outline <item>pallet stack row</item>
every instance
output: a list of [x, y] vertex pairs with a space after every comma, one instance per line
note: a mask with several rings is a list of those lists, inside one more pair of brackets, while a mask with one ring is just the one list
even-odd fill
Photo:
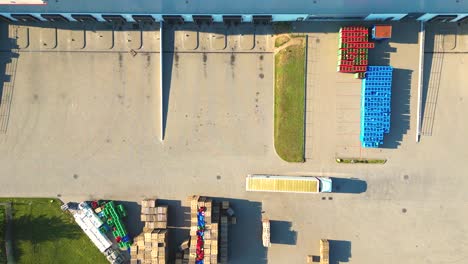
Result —
[[368, 64], [368, 49], [374, 48], [375, 44], [369, 41], [369, 30], [365, 27], [361, 27], [351, 26], [349, 27], [342, 27], [339, 32], [339, 39], [338, 62], [337, 71], [345, 73], [354, 73], [365, 72]]
[[142, 201], [141, 218], [141, 222], [142, 220], [145, 224], [146, 229], [147, 228], [154, 229], [166, 229], [167, 225], [167, 215], [168, 207], [166, 206], [155, 206], [155, 202], [153, 203], [154, 200], [148, 201], [150, 200], [145, 200], [147, 201]]
[[320, 242], [320, 264], [328, 264], [330, 263], [329, 258], [330, 253], [329, 250], [329, 241], [326, 239], [321, 239]]
[[142, 205], [141, 212], [141, 219], [145, 224], [142, 235], [141, 234], [135, 238], [135, 243], [130, 247], [131, 264], [166, 264], [168, 261], [167, 243], [168, 239], [167, 218], [168, 206], [156, 206], [156, 200], [152, 200], [143, 200], [141, 204]]
[[[221, 215], [220, 234], [220, 241], [219, 254], [220, 264], [224, 264], [228, 263], [228, 228], [229, 220], [227, 215], [222, 213]], [[222, 212], [229, 210], [230, 206], [228, 201], [222, 201], [221, 206]]]
[[215, 203], [209, 198], [197, 196], [193, 196], [190, 201], [191, 207], [191, 219], [190, 240], [188, 262], [190, 264], [218, 264], [218, 257], [219, 219], [219, 215], [220, 209], [219, 204]]
[[376, 148], [383, 143], [384, 134], [388, 134], [390, 130], [391, 94], [392, 76], [393, 68], [390, 66], [368, 66], [365, 76], [362, 82], [361, 117], [361, 129], [360, 138], [362, 146], [366, 148]]
[[166, 229], [152, 229], [150, 230], [144, 230], [143, 234], [135, 238], [135, 243], [131, 246], [130, 251], [131, 259], [130, 264], [163, 264], [167, 263], [167, 242], [168, 238]]
[[228, 224], [236, 224], [237, 221], [233, 211], [228, 201], [215, 201], [210, 198], [195, 195], [188, 198], [191, 210], [191, 219], [190, 238], [182, 243], [179, 248], [181, 250], [176, 255], [176, 259], [175, 264], [228, 264]]

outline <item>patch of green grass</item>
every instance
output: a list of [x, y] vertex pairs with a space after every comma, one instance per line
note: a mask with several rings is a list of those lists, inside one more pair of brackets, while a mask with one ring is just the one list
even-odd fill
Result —
[[274, 122], [274, 134], [275, 148], [278, 155], [284, 160], [290, 162], [304, 162], [304, 127], [305, 95], [305, 39], [299, 44], [290, 46], [282, 50], [275, 55], [275, 99]]
[[6, 256], [5, 245], [5, 221], [6, 219], [5, 208], [4, 206], [0, 206], [0, 263], [2, 263], [2, 264], [7, 262]]
[[292, 32], [293, 27], [291, 22], [275, 22], [272, 24], [273, 30], [276, 33], [274, 34], [288, 33]]
[[337, 163], [350, 164], [385, 164], [387, 160], [385, 159], [369, 159], [351, 158], [337, 158], [336, 161]]
[[288, 36], [284, 35], [280, 36], [278, 36], [275, 40], [275, 46], [276, 48], [280, 47], [288, 42], [291, 39]]
[[13, 219], [13, 231], [15, 259], [19, 264], [23, 263], [46, 264], [54, 263], [67, 264], [83, 263], [104, 264], [108, 262], [91, 241], [74, 221], [73, 217], [67, 213], [61, 211], [60, 207], [61, 203], [58, 199], [35, 199], [17, 198], [11, 199], [0, 199], [0, 202], [12, 201]]

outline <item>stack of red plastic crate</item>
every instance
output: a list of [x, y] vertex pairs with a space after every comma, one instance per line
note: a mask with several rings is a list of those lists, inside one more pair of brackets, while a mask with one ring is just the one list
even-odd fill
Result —
[[342, 27], [339, 32], [339, 41], [338, 60], [338, 64], [337, 71], [347, 73], [352, 73], [365, 72], [367, 68], [368, 62], [368, 49], [376, 47], [373, 42], [369, 42], [369, 32], [368, 28], [359, 26], [351, 26], [349, 27]]

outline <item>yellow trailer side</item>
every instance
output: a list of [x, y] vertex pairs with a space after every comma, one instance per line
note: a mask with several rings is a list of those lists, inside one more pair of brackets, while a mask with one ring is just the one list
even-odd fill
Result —
[[277, 192], [309, 193], [317, 193], [319, 190], [319, 183], [316, 177], [286, 176], [262, 175], [249, 175], [246, 180], [246, 190], [249, 191]]

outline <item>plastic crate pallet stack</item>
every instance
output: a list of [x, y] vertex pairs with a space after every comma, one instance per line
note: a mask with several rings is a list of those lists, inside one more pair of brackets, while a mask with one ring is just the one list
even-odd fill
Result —
[[190, 241], [188, 259], [188, 264], [218, 264], [218, 249], [219, 215], [220, 208], [217, 203], [213, 203], [212, 199], [198, 196], [193, 196], [190, 198], [191, 210], [191, 218]]
[[132, 242], [128, 233], [126, 230], [123, 220], [127, 215], [127, 213], [124, 208], [122, 204], [115, 205], [114, 201], [109, 201], [107, 202], [101, 201], [102, 214], [98, 214], [103, 216], [107, 225], [112, 229], [112, 233], [116, 240], [120, 248], [125, 249], [130, 248]]
[[383, 143], [384, 134], [388, 134], [390, 130], [391, 96], [392, 75], [393, 69], [391, 66], [368, 66], [367, 69], [366, 75], [362, 82], [361, 116], [361, 127], [360, 138], [362, 146], [366, 148], [376, 148]]
[[165, 264], [168, 260], [167, 243], [168, 239], [167, 220], [167, 216], [168, 206], [156, 206], [156, 200], [152, 200], [143, 200], [141, 203], [142, 206], [141, 211], [141, 219], [145, 224], [142, 235], [141, 234], [135, 238], [135, 243], [130, 247], [131, 264]]
[[[375, 44], [369, 41], [369, 31], [366, 27], [356, 26], [352, 26], [348, 27], [342, 27], [339, 32], [339, 39], [338, 62], [337, 71], [345, 73], [362, 73], [366, 71], [366, 67], [368, 64], [368, 49], [374, 48]], [[359, 75], [355, 77], [363, 76]]]
[[182, 243], [179, 248], [180, 252], [176, 253], [176, 260], [175, 264], [224, 264], [228, 263], [228, 224], [236, 224], [237, 220], [234, 214], [234, 210], [230, 206], [229, 201], [214, 201], [210, 198], [195, 195], [188, 198], [191, 209], [191, 221], [190, 238]]

